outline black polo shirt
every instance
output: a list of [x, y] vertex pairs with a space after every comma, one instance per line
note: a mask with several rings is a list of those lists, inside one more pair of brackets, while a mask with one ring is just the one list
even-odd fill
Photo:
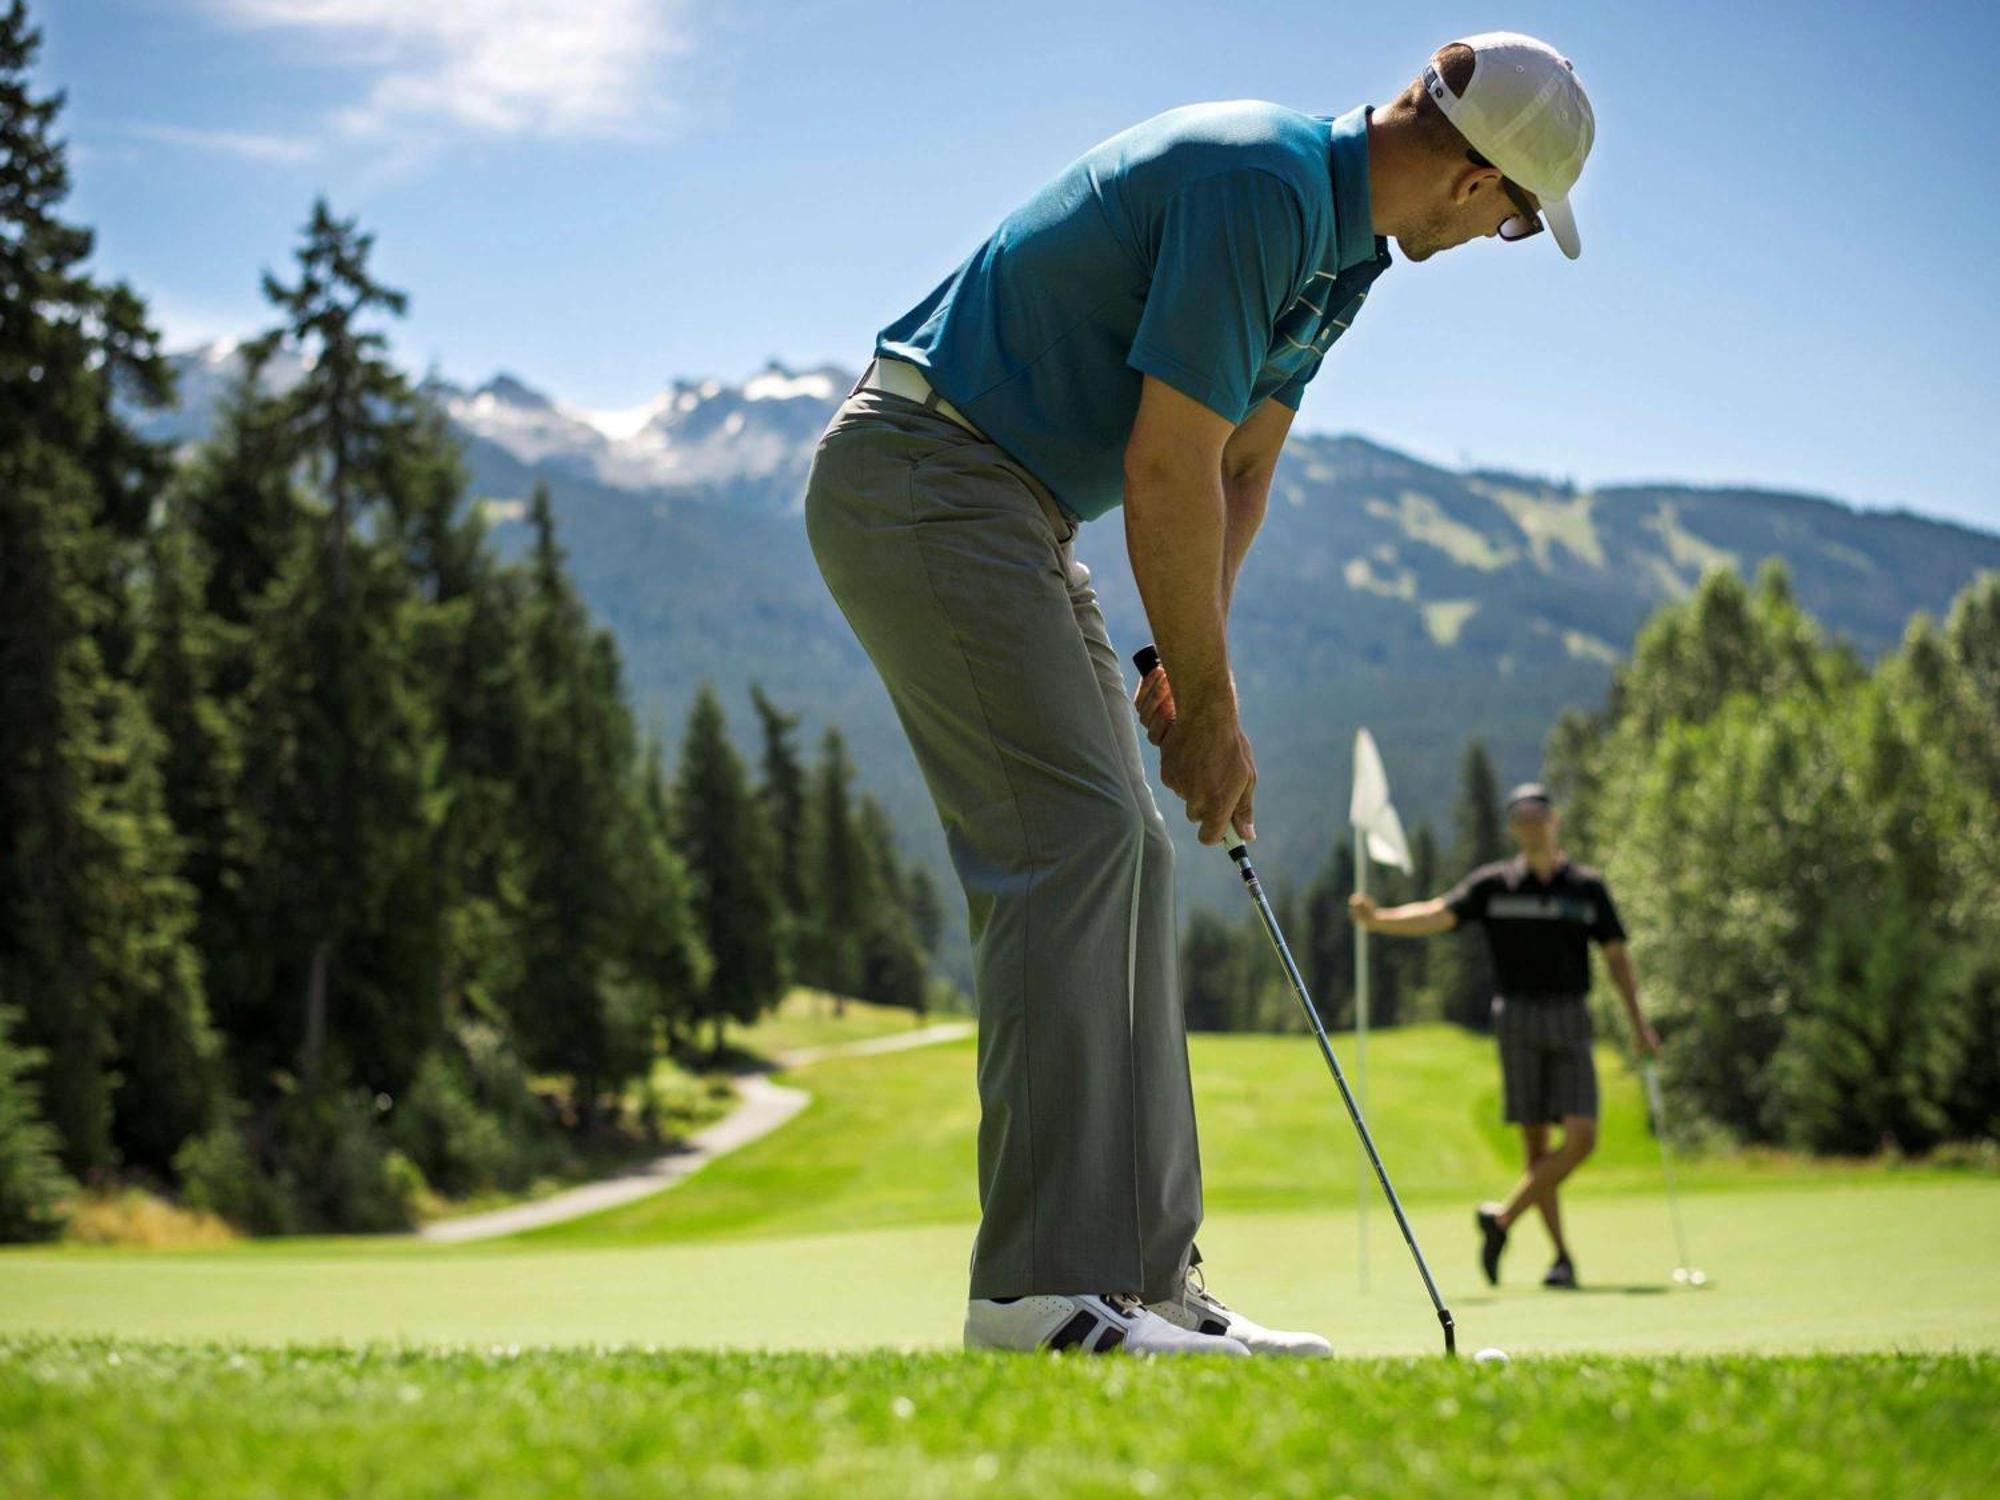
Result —
[[1445, 906], [1463, 923], [1482, 924], [1492, 958], [1497, 989], [1504, 996], [1581, 996], [1591, 988], [1588, 942], [1624, 941], [1626, 934], [1603, 878], [1595, 871], [1562, 860], [1545, 883], [1534, 875], [1524, 855], [1477, 868], [1444, 897]]

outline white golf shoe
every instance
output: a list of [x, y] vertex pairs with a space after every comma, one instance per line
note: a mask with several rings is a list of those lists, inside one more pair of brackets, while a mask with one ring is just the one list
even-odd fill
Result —
[[1252, 1351], [1236, 1338], [1193, 1330], [1158, 1316], [1132, 1295], [1034, 1295], [1002, 1300], [970, 1299], [964, 1327], [964, 1346], [969, 1350], [1116, 1352], [1143, 1355], [1214, 1355], [1246, 1358]]
[[1260, 1357], [1326, 1358], [1333, 1354], [1329, 1341], [1314, 1333], [1270, 1330], [1232, 1309], [1208, 1292], [1200, 1280], [1199, 1271], [1191, 1271], [1179, 1299], [1149, 1304], [1147, 1310], [1183, 1330], [1238, 1342]]

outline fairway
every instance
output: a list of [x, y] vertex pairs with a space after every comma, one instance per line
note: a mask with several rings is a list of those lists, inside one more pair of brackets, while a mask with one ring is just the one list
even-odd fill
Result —
[[[822, 1350], [955, 1345], [973, 1217], [971, 1045], [953, 1044], [921, 1051], [830, 1060], [785, 1075], [815, 1099], [793, 1122], [661, 1196], [502, 1242], [446, 1249], [397, 1240], [280, 1241], [175, 1253], [59, 1248], [0, 1252], [0, 1331], [192, 1340], [601, 1344]], [[1511, 1179], [1510, 1138], [1497, 1122], [1488, 1043], [1445, 1027], [1378, 1036], [1371, 1045], [1371, 1111], [1384, 1152], [1469, 1349], [1493, 1343], [1517, 1353], [2000, 1349], [2000, 1182], [1985, 1174], [1717, 1159], [1688, 1164], [1685, 1210], [1695, 1255], [1714, 1283], [1700, 1292], [1672, 1286], [1673, 1244], [1635, 1083], [1608, 1054], [1603, 1145], [1565, 1204], [1586, 1290], [1564, 1295], [1537, 1287], [1546, 1252], [1539, 1224], [1523, 1225], [1497, 1291], [1474, 1268], [1469, 1206]], [[1193, 1049], [1210, 1194], [1202, 1245], [1216, 1290], [1261, 1317], [1324, 1330], [1343, 1354], [1422, 1354], [1438, 1346], [1436, 1325], [1386, 1209], [1369, 1194], [1369, 1287], [1360, 1290], [1354, 1212], [1357, 1163], [1352, 1135], [1310, 1042], [1300, 1037], [1196, 1037]]]
[[[907, 1054], [825, 1061], [787, 1079], [811, 1089], [815, 1102], [784, 1130], [719, 1163], [675, 1192], [525, 1236], [526, 1243], [573, 1246], [645, 1245], [727, 1237], [829, 1233], [902, 1224], [968, 1223], [976, 1217], [974, 1048], [970, 1041]], [[1210, 1220], [1235, 1212], [1351, 1210], [1362, 1165], [1355, 1139], [1323, 1062], [1307, 1036], [1194, 1036], [1190, 1045]], [[1518, 1171], [1518, 1137], [1501, 1123], [1492, 1042], [1443, 1025], [1381, 1033], [1370, 1039], [1369, 1122], [1400, 1195], [1411, 1204], [1446, 1199], [1465, 1206], [1505, 1191]], [[1599, 1149], [1577, 1179], [1582, 1194], [1659, 1191], [1659, 1165], [1638, 1082], [1608, 1047], [1598, 1057], [1604, 1092]], [[1854, 1166], [1747, 1160], [1686, 1163], [1680, 1176], [1695, 1186], [1731, 1189], [1857, 1179]], [[1528, 1226], [1521, 1243], [1539, 1253], [1539, 1228]], [[1351, 1059], [1351, 1036], [1335, 1043]]]

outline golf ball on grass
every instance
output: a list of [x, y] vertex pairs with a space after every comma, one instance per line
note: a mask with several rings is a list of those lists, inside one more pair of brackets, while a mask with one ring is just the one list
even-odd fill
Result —
[[1503, 1365], [1509, 1363], [1509, 1356], [1502, 1350], [1492, 1347], [1479, 1350], [1474, 1354], [1473, 1359], [1476, 1364], [1487, 1365]]

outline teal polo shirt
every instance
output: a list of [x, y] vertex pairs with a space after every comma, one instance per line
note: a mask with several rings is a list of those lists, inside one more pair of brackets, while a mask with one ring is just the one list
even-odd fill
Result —
[[1305, 388], [1391, 258], [1370, 220], [1365, 106], [1332, 120], [1248, 100], [1171, 110], [1097, 145], [1034, 196], [919, 305], [880, 332], [875, 352], [923, 366], [934, 388], [1044, 483], [1073, 517], [1092, 519], [1121, 504], [1123, 458], [1146, 375], [1152, 375], [1236, 424], [1268, 398], [1296, 409]]

